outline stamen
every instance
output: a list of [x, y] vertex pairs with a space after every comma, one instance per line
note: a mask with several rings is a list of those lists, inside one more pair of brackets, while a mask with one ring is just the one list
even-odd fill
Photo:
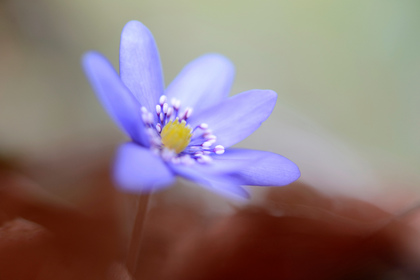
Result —
[[[190, 165], [196, 162], [201, 163], [208, 163], [212, 161], [211, 154], [224, 154], [225, 148], [221, 145], [212, 146], [216, 144], [217, 137], [213, 134], [207, 123], [198, 124], [193, 130], [187, 121], [191, 116], [194, 108], [186, 107], [182, 114], [179, 112], [181, 105], [181, 101], [173, 97], [170, 102], [164, 94], [159, 99], [159, 103], [155, 107], [155, 111], [158, 121], [155, 121], [155, 116], [151, 113], [143, 105], [141, 108], [141, 116], [151, 143], [151, 149], [153, 153], [159, 154], [164, 161], [168, 161], [177, 164], [183, 164]], [[202, 130], [197, 133], [196, 130]]]
[[217, 145], [217, 147], [216, 145], [213, 151], [217, 154], [219, 154], [219, 155], [224, 153], [225, 152], [225, 148], [221, 145]]
[[205, 149], [206, 148], [210, 147], [212, 143], [207, 142], [203, 142], [205, 143], [202, 143], [202, 145]]
[[194, 108], [188, 107], [187, 106], [186, 113], [186, 119], [190, 117], [192, 115], [193, 109]]
[[162, 111], [166, 114], [168, 111], [168, 105], [169, 107], [168, 103], [164, 103], [162, 109]]
[[187, 152], [188, 151], [189, 152], [193, 152], [199, 150], [200, 150], [200, 148], [202, 147], [198, 146], [189, 145], [188, 148]]
[[146, 131], [149, 136], [150, 142], [152, 144], [156, 146], [162, 145], [161, 144], [161, 140], [159, 136], [154, 129], [150, 127]]
[[202, 146], [206, 148], [210, 147], [212, 145], [217, 141], [212, 139], [207, 141], [206, 141], [202, 143]]
[[167, 113], [167, 117], [170, 118], [174, 110], [173, 107], [169, 107]]
[[202, 156], [201, 156], [196, 160], [200, 163], [208, 163], [212, 162], [212, 158], [210, 156], [204, 155]]
[[193, 110], [193, 109], [189, 107], [187, 107], [183, 113], [182, 112], [181, 119], [187, 120], [191, 115]]
[[203, 133], [203, 137], [205, 138], [210, 136], [213, 135], [211, 130], [209, 129], [205, 130], [205, 132]]
[[207, 140], [216, 140], [217, 138], [215, 135], [211, 134], [206, 134], [202, 137]]
[[157, 132], [159, 132], [160, 133], [162, 129], [162, 127], [160, 123], [158, 123], [157, 125], [156, 123], [156, 128]]
[[162, 95], [159, 100], [159, 103], [161, 106], [166, 102], [167, 98], [165, 95]]
[[203, 123], [199, 125], [194, 128], [193, 131], [194, 132], [198, 129], [205, 130], [209, 127], [208, 126], [206, 123]]
[[183, 120], [185, 119], [186, 112], [185, 111], [180, 115], [180, 119]]
[[208, 129], [208, 124], [204, 123], [201, 123], [198, 127], [199, 127], [204, 130], [204, 129]]
[[148, 118], [147, 114], [142, 114], [142, 119], [144, 123], [144, 124], [148, 124]]
[[146, 110], [146, 112], [143, 112], [142, 117], [144, 123], [148, 125], [152, 125], [153, 123], [153, 115]]
[[181, 101], [175, 98], [172, 98], [171, 101], [172, 105], [176, 111], [178, 111], [181, 105]]

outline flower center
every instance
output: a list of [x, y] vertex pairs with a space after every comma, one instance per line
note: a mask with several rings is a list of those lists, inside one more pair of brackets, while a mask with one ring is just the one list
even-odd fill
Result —
[[196, 162], [201, 163], [208, 163], [212, 161], [212, 155], [217, 154], [219, 155], [225, 153], [225, 148], [221, 145], [215, 145], [217, 141], [217, 137], [213, 134], [206, 123], [201, 123], [193, 128], [187, 123], [192, 113], [193, 109], [188, 106], [181, 114], [181, 102], [174, 98], [170, 101], [171, 105], [167, 102], [167, 97], [163, 95], [159, 99], [159, 103], [156, 105], [155, 116], [144, 107], [141, 107], [141, 114], [151, 145], [150, 149], [156, 154], [161, 156], [163, 160], [177, 164], [183, 164], [190, 165]]
[[161, 141], [163, 145], [168, 149], [173, 150], [178, 154], [185, 150], [185, 148], [189, 145], [192, 135], [192, 131], [190, 127], [186, 126], [186, 121], [179, 122], [178, 117], [173, 121], [169, 121], [163, 128], [161, 132]]

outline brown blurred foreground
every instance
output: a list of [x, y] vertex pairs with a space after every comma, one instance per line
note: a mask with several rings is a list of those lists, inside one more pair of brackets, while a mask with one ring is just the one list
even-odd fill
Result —
[[[136, 279], [204, 279], [420, 279], [420, 248], [418, 226], [415, 222], [418, 215], [417, 211], [392, 215], [368, 203], [349, 198], [337, 197], [328, 197], [306, 186], [297, 183], [287, 187], [270, 189], [265, 199], [237, 209], [230, 215], [211, 214], [198, 197], [194, 200], [176, 196], [177, 188], [154, 194], [147, 217]], [[5, 160], [0, 169], [0, 279], [133, 279], [125, 268], [125, 258], [133, 214], [131, 210], [135, 197], [118, 193], [112, 186], [108, 172], [112, 159], [112, 149], [93, 153], [72, 153], [66, 156], [61, 155], [45, 160], [11, 164]]]

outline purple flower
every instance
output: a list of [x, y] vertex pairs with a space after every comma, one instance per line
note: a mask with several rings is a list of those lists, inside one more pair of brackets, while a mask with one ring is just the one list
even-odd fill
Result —
[[153, 36], [142, 23], [135, 21], [128, 22], [122, 31], [120, 49], [120, 75], [118, 75], [106, 58], [96, 52], [88, 52], [83, 58], [83, 65], [87, 76], [102, 104], [120, 128], [128, 134], [133, 141], [121, 145], [117, 154], [115, 166], [115, 181], [122, 190], [140, 193], [164, 188], [173, 183], [176, 174], [191, 180], [209, 189], [227, 196], [238, 197], [250, 197], [242, 185], [279, 186], [288, 184], [298, 179], [300, 175], [298, 167], [285, 157], [273, 153], [254, 150], [228, 148], [244, 139], [260, 126], [263, 121], [270, 115], [275, 105], [277, 94], [270, 90], [250, 90], [231, 97], [227, 97], [234, 77], [234, 67], [229, 60], [218, 54], [206, 54], [189, 63], [165, 90], [159, 55]]

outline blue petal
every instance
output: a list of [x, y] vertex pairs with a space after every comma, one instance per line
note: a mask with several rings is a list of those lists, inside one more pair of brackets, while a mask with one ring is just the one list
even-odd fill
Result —
[[194, 60], [184, 67], [184, 68], [171, 84], [167, 87], [166, 94], [170, 100], [174, 97], [180, 100], [183, 108], [190, 107], [194, 109], [194, 112], [198, 112], [213, 105], [216, 105], [228, 96], [234, 78], [235, 70], [233, 64], [224, 56], [217, 54], [206, 54]]
[[150, 31], [141, 23], [137, 21], [130, 21], [124, 27], [121, 35], [120, 52], [120, 74], [121, 78], [124, 83], [138, 100], [141, 105], [146, 107], [151, 112], [155, 112], [155, 107], [158, 102], [159, 97], [164, 93], [164, 84], [160, 60], [158, 50], [154, 39]]
[[127, 143], [122, 145], [121, 145], [118, 151], [115, 164], [114, 177], [118, 186], [125, 191], [137, 193], [147, 192], [164, 188], [174, 182], [174, 175], [167, 167], [160, 157], [154, 154], [149, 150], [137, 145], [133, 143]]
[[[292, 183], [300, 177], [300, 171], [296, 164], [283, 156], [273, 153], [262, 151], [243, 149], [229, 149], [222, 155], [214, 156], [214, 161], [225, 161], [225, 165], [239, 166], [238, 170], [236, 171], [235, 176], [244, 185], [271, 186], [282, 186]], [[245, 162], [249, 163], [246, 165], [242, 164]]]
[[198, 163], [190, 166], [179, 164], [170, 164], [170, 168], [176, 173], [181, 176], [193, 181], [199, 184], [209, 190], [216, 193], [229, 198], [234, 199], [249, 199], [249, 194], [241, 185], [238, 179], [227, 174], [220, 174], [220, 168], [212, 164], [213, 163], [203, 165]]
[[216, 144], [228, 147], [237, 143], [244, 139], [251, 134], [260, 126], [262, 122], [266, 120], [271, 113], [276, 103], [277, 95], [274, 91], [268, 90], [253, 90], [241, 93], [230, 98], [215, 106], [211, 107], [200, 113], [192, 116], [189, 121], [192, 128], [201, 123], [207, 123], [214, 134], [217, 138]]
[[145, 146], [149, 146], [149, 141], [144, 128], [141, 116], [140, 105], [134, 97], [121, 81], [118, 75], [115, 71], [112, 66], [106, 58], [97, 52], [88, 52], [83, 57], [82, 62], [84, 70], [97, 96], [113, 120], [136, 142]]
[[202, 186], [211, 191], [218, 194], [231, 199], [239, 200], [250, 199], [250, 195], [248, 191], [243, 187], [242, 187], [238, 181], [235, 181], [231, 178], [216, 177], [214, 178], [208, 178], [209, 184], [203, 184]]

